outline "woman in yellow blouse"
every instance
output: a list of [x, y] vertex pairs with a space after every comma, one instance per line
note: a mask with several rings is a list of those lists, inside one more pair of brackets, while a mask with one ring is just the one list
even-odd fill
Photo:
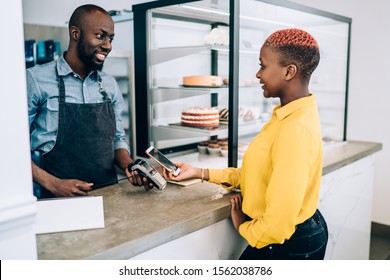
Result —
[[244, 156], [241, 168], [227, 168], [222, 170], [197, 168], [184, 163], [176, 163], [181, 169], [180, 175], [176, 177], [169, 173], [164, 174], [167, 179], [179, 181], [190, 178], [201, 178], [220, 185], [227, 189], [237, 188], [241, 189], [241, 194], [232, 196], [231, 201], [232, 208], [231, 215], [234, 226], [249, 244], [239, 259], [324, 259], [328, 235], [326, 222], [317, 208], [322, 174], [322, 140], [319, 116], [315, 96], [309, 92], [308, 87], [311, 75], [318, 65], [320, 57], [318, 44], [312, 36], [303, 30], [293, 28], [276, 31], [267, 38], [260, 51], [260, 68], [256, 75], [262, 86], [264, 98], [280, 98], [280, 105], [274, 108], [272, 117], [250, 144]]

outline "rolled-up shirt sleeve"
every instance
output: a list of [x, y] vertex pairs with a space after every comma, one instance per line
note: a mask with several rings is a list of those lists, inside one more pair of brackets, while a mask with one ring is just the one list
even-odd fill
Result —
[[38, 97], [38, 87], [36, 79], [31, 75], [30, 71], [26, 70], [27, 90], [27, 94], [28, 110], [29, 126], [31, 131], [31, 126], [36, 116], [38, 109], [39, 98]]
[[130, 152], [130, 148], [126, 140], [126, 136], [123, 123], [122, 115], [125, 108], [125, 105], [122, 93], [121, 92], [118, 83], [114, 80], [115, 87], [115, 91], [114, 95], [112, 99], [115, 116], [116, 126], [116, 133], [114, 141], [114, 148], [115, 150], [120, 149], [126, 149]]
[[240, 175], [241, 169], [239, 168], [228, 168], [224, 169], [209, 169], [209, 175], [210, 177], [209, 182], [211, 182], [219, 185], [228, 190], [230, 190], [234, 188], [240, 188]]

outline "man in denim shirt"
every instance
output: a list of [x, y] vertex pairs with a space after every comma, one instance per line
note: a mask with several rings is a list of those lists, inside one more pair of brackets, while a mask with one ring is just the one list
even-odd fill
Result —
[[101, 71], [104, 61], [112, 48], [112, 41], [114, 37], [114, 22], [106, 10], [94, 5], [84, 5], [77, 8], [72, 15], [69, 22], [69, 30], [70, 40], [68, 49], [58, 60], [27, 69], [27, 83], [29, 120], [30, 128], [31, 150], [33, 155], [39, 154], [39, 160], [32, 160], [32, 168], [33, 180], [40, 186], [34, 189], [35, 195], [39, 198], [50, 197], [87, 195], [90, 190], [117, 183], [117, 176], [114, 164], [123, 170], [133, 185], [143, 185], [147, 191], [152, 186], [146, 179], [142, 180], [136, 172], [130, 172], [126, 169], [132, 161], [126, 141], [121, 116], [124, 106], [123, 98], [117, 83], [113, 77]]

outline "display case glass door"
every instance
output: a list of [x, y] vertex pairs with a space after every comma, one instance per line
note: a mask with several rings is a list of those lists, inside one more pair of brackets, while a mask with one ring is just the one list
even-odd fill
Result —
[[[146, 72], [146, 83], [141, 87], [137, 86], [137, 61], [135, 65], [136, 77], [135, 81], [136, 93], [148, 94], [145, 102], [147, 111], [146, 116], [148, 120], [146, 137], [137, 137], [138, 147], [138, 155], [142, 156], [146, 145], [152, 145], [159, 149], [169, 157], [179, 154], [183, 157], [189, 157], [192, 163], [200, 162], [214, 164], [223, 167], [228, 167], [227, 152], [223, 155], [220, 151], [213, 151], [207, 146], [197, 149], [200, 143], [224, 140], [226, 143], [228, 136], [228, 124], [221, 122], [216, 126], [200, 126], [184, 125], [181, 121], [182, 112], [190, 108], [213, 108], [217, 110], [228, 107], [229, 93], [229, 85], [225, 83], [214, 85], [186, 85], [183, 81], [183, 77], [196, 76], [218, 76], [222, 80], [228, 81], [229, 69], [229, 1], [177, 1], [178, 4], [166, 6], [162, 3], [141, 5], [141, 12], [135, 7], [134, 11], [135, 29], [137, 29], [138, 18], [143, 12], [146, 22], [147, 36], [145, 36], [145, 54], [144, 59], [141, 63], [147, 63]], [[225, 37], [224, 43], [206, 43], [207, 39], [214, 27], [224, 31]], [[137, 58], [137, 42], [139, 38], [135, 37], [135, 58]]]

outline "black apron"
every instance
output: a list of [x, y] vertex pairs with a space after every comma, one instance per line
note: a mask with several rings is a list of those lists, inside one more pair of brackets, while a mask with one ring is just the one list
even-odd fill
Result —
[[[100, 103], [82, 104], [65, 102], [65, 86], [62, 77], [58, 75], [59, 81], [59, 112], [57, 137], [56, 142], [52, 150], [42, 155], [40, 162], [40, 166], [49, 173], [61, 179], [77, 179], [91, 183], [94, 183], [93, 188], [94, 189], [117, 183], [117, 176], [114, 164], [115, 153], [114, 148], [114, 139], [116, 132], [115, 116], [111, 100], [107, 95], [102, 85], [101, 78], [97, 72], [98, 81], [100, 88], [100, 92], [103, 96], [104, 102]], [[41, 187], [40, 192], [40, 198], [55, 197], [49, 191]]]

